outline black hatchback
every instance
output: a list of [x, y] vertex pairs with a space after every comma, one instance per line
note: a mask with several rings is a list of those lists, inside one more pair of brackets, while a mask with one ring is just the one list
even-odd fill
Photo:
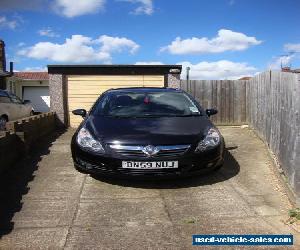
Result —
[[210, 121], [209, 116], [217, 113], [216, 109], [208, 109], [204, 111], [194, 98], [182, 90], [166, 88], [124, 88], [108, 90], [101, 95], [88, 113], [83, 109], [74, 110], [73, 114], [85, 117], [72, 139], [71, 146], [73, 159], [76, 169], [88, 173], [111, 175], [115, 176], [140, 177], [165, 177], [195, 175], [206, 170], [216, 170], [222, 166], [224, 158], [224, 140], [217, 128]]

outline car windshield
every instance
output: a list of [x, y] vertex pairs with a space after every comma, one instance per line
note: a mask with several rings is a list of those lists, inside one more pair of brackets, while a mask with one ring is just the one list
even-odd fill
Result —
[[112, 91], [114, 92], [109, 92], [99, 100], [94, 109], [93, 114], [98, 115], [118, 117], [150, 117], [173, 116], [196, 116], [201, 115], [201, 111], [190, 98], [189, 96], [181, 92], [141, 92], [143, 93], [136, 92]]

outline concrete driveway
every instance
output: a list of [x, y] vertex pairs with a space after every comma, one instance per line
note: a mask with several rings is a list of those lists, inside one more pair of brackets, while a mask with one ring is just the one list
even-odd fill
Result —
[[[56, 248], [71, 249], [189, 249], [196, 248], [191, 245], [193, 234], [293, 234], [298, 239], [298, 234], [283, 223], [291, 206], [282, 186], [274, 173], [274, 168], [265, 145], [248, 129], [221, 127], [228, 150], [224, 167], [221, 171], [213, 174], [181, 180], [159, 181], [152, 182], [116, 180], [92, 177], [78, 172], [73, 168], [69, 145], [71, 136], [74, 131], [70, 130], [64, 133], [55, 135], [36, 145], [35, 154], [28, 158], [13, 170], [1, 177], [0, 190], [0, 249], [17, 248], [33, 249]], [[300, 246], [296, 238], [297, 247]]]

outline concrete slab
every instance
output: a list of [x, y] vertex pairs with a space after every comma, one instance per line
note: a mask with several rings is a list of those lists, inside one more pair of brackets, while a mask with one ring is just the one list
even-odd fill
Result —
[[186, 249], [182, 243], [181, 237], [179, 237], [175, 227], [170, 226], [158, 225], [137, 226], [133, 225], [133, 226], [118, 227], [114, 226], [98, 227], [85, 228], [79, 227], [72, 227], [65, 249], [119, 249]]
[[36, 228], [16, 229], [10, 234], [3, 236], [0, 241], [0, 249], [61, 249], [64, 247], [68, 232], [68, 228], [59, 228], [61, 227], [49, 228], [38, 227]]
[[110, 227], [111, 226], [132, 224], [137, 225], [158, 224], [162, 224], [166, 225], [171, 224], [166, 211], [164, 205], [163, 201], [159, 198], [148, 198], [128, 199], [123, 198], [121, 199], [103, 199], [99, 201], [92, 200], [90, 201], [82, 201], [79, 206], [77, 215], [74, 221], [74, 225], [79, 226], [93, 226], [98, 225], [99, 227], [104, 226]]
[[39, 144], [33, 154], [11, 171], [0, 177], [0, 245], [0, 249], [42, 249], [46, 248], [63, 249], [192, 249], [192, 234], [252, 234], [293, 234], [296, 240], [294, 248], [300, 248], [298, 233], [284, 223], [288, 210], [291, 206], [283, 187], [277, 179], [266, 146], [248, 129], [221, 127], [221, 131], [224, 136], [228, 150], [224, 167], [217, 173], [179, 180], [146, 181], [119, 180], [108, 178], [97, 178], [77, 172], [73, 166], [69, 145], [73, 130], [63, 133], [59, 133]]

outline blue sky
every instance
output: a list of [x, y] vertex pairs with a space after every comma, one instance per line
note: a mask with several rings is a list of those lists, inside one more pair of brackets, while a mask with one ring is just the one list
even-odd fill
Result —
[[293, 68], [300, 67], [300, 37], [299, 20], [300, 0], [247, 0], [211, 0], [207, 1], [193, 0], [178, 1], [164, 0], [35, 0], [28, 1], [13, 0], [0, 0], [0, 38], [4, 40], [6, 44], [7, 59], [15, 62], [15, 69], [20, 70], [44, 70], [47, 64], [133, 64], [138, 63], [151, 64], [183, 64], [184, 68], [190, 65], [192, 79], [227, 79], [250, 75], [269, 69], [279, 69], [281, 62], [286, 66], [291, 64]]

